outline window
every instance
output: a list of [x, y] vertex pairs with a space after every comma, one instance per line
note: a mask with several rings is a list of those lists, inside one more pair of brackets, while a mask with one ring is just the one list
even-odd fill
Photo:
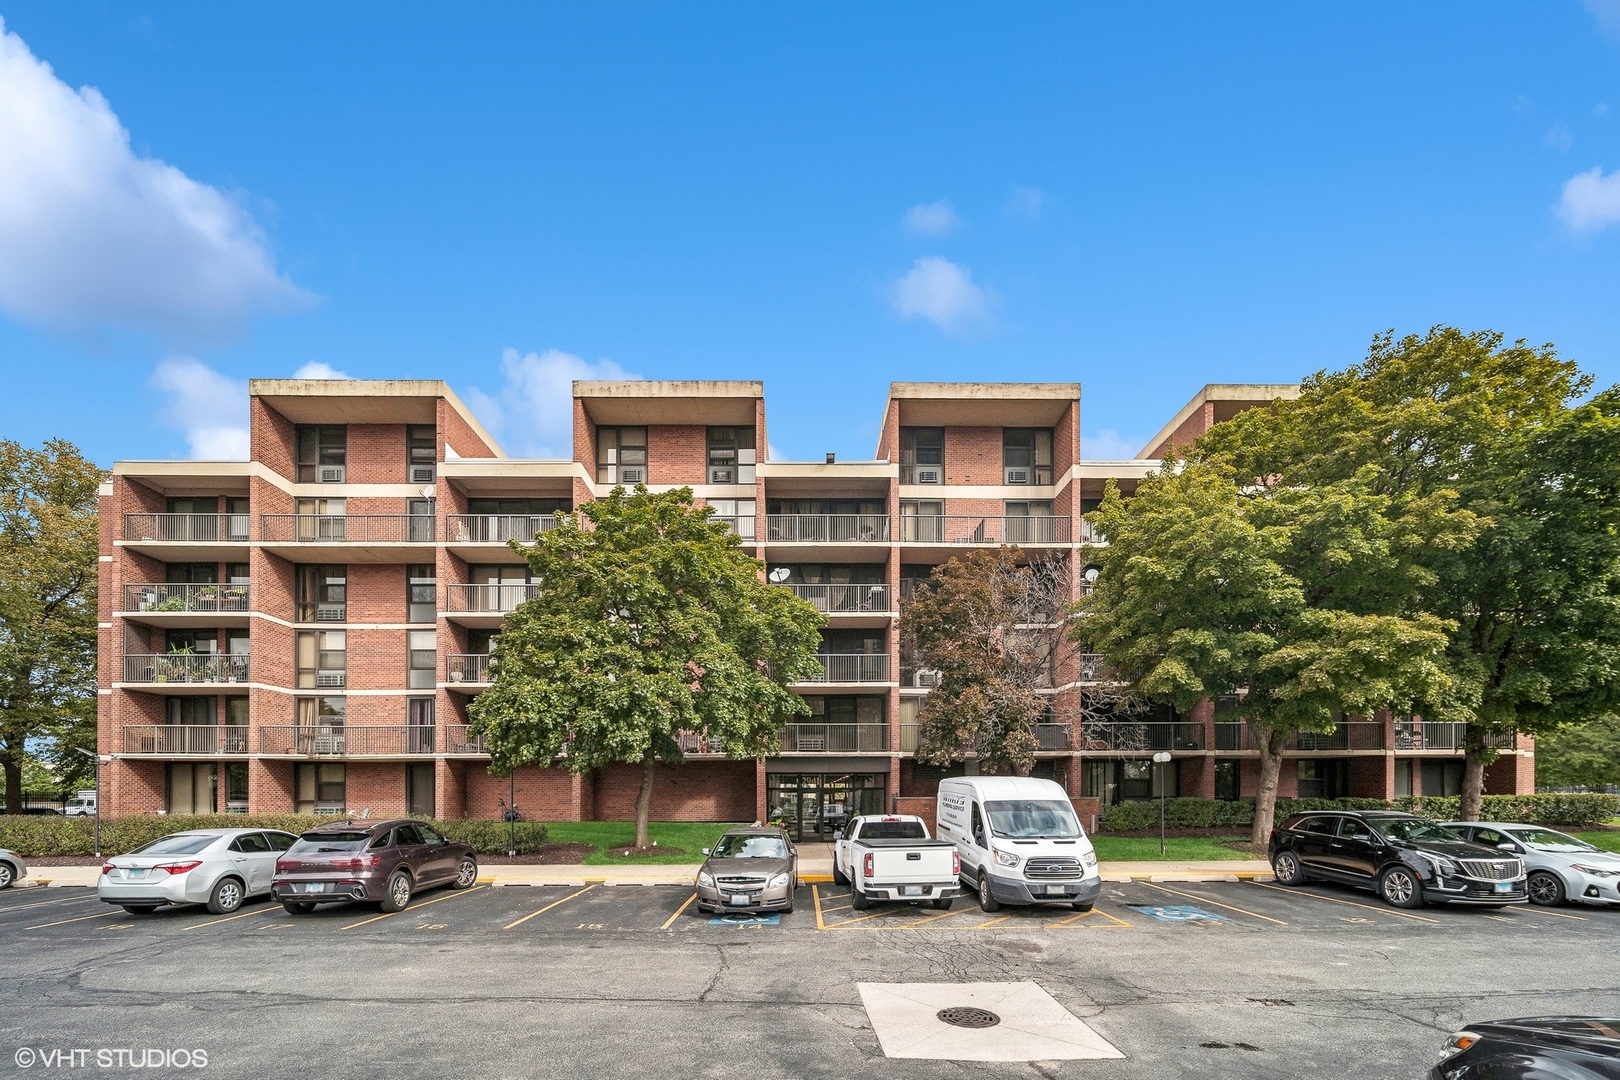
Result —
[[297, 567], [295, 620], [299, 622], [346, 622], [346, 565], [305, 565]]
[[417, 543], [432, 543], [435, 537], [435, 505], [433, 499], [412, 499], [407, 501], [408, 542]]
[[598, 427], [597, 432], [597, 483], [620, 485], [633, 485], [648, 482], [647, 455], [647, 427]]
[[1359, 819], [1351, 817], [1345, 817], [1340, 820], [1338, 836], [1343, 839], [1365, 841], [1371, 842], [1372, 838], [1371, 830], [1365, 822]]
[[211, 814], [216, 811], [215, 772], [213, 763], [175, 763], [168, 764], [166, 771], [166, 803], [168, 814]]
[[1215, 763], [1215, 798], [1219, 800], [1234, 801], [1240, 798], [1239, 764], [1235, 761], [1221, 761]]
[[412, 763], [406, 765], [406, 799], [407, 813], [414, 817], [435, 817], [435, 766], [431, 763]]
[[1009, 543], [1024, 543], [1053, 542], [1059, 539], [1056, 526], [1059, 520], [1054, 515], [1053, 503], [1049, 501], [1007, 501], [1005, 505], [1004, 540]]
[[297, 671], [296, 687], [301, 688], [340, 688], [346, 686], [346, 631], [334, 631], [298, 632], [296, 643]]
[[755, 482], [756, 473], [755, 469], [756, 455], [755, 430], [752, 426], [708, 427], [707, 432], [707, 484], [751, 484]]
[[407, 699], [408, 749], [410, 753], [430, 753], [434, 752], [435, 714], [435, 699], [431, 697], [414, 697]]
[[[234, 762], [226, 765], [226, 798], [225, 813], [246, 813], [249, 808], [249, 771], [247, 762]], [[246, 749], [245, 742], [242, 749]]]
[[321, 540], [344, 541], [346, 537], [346, 499], [311, 499], [301, 498], [296, 500], [295, 537], [298, 541], [310, 541]]
[[432, 623], [436, 621], [436, 573], [433, 564], [412, 564], [407, 567], [407, 623]]
[[1395, 796], [1400, 797], [1408, 797], [1412, 795], [1412, 761], [1408, 759], [1397, 759], [1395, 763]]
[[492, 651], [496, 639], [498, 635], [496, 631], [485, 629], [469, 629], [467, 632], [468, 650], [470, 654], [479, 655], [489, 655]]
[[262, 854], [271, 852], [270, 846], [263, 833], [242, 833], [227, 847], [230, 851], [248, 854]]
[[436, 635], [434, 630], [418, 631], [408, 631], [408, 673], [407, 686], [413, 689], [432, 688], [436, 681]]
[[243, 563], [227, 563], [226, 568], [226, 582], [232, 585], [245, 586], [250, 583], [250, 571], [249, 564]]
[[331, 482], [340, 483], [346, 480], [346, 425], [298, 425], [296, 429], [297, 481], [303, 483]]
[[346, 767], [339, 763], [296, 763], [295, 768], [295, 812], [302, 814], [325, 813], [343, 813], [346, 807]]
[[1007, 485], [1039, 485], [1048, 486], [1053, 483], [1052, 453], [1053, 443], [1051, 429], [1003, 428], [1003, 482]]
[[248, 528], [250, 500], [246, 497], [228, 497], [224, 499], [226, 518], [225, 524], [226, 539], [239, 542], [246, 542], [248, 538]]
[[306, 697], [297, 699], [296, 718], [297, 726], [320, 735], [342, 735], [346, 714], [346, 699], [342, 697]]
[[1295, 827], [1295, 831], [1314, 834], [1335, 835], [1338, 818], [1333, 815], [1318, 815], [1305, 818]]
[[409, 483], [430, 483], [434, 481], [437, 453], [437, 434], [434, 425], [407, 425], [407, 475]]
[[706, 504], [715, 509], [714, 520], [727, 524], [734, 533], [743, 539], [750, 540], [754, 539], [756, 534], [755, 528], [757, 503], [755, 499], [709, 499]]
[[1298, 762], [1298, 798], [1336, 799], [1345, 796], [1348, 785], [1348, 762], [1343, 760], [1321, 760], [1305, 759]]
[[834, 696], [813, 695], [805, 697], [812, 714], [811, 722], [832, 724], [845, 723], [880, 724], [885, 723], [887, 698], [880, 696]]
[[169, 629], [165, 634], [166, 651], [170, 653], [192, 653], [202, 655], [214, 655], [218, 653], [217, 631], [212, 629], [186, 630]]
[[899, 483], [904, 484], [942, 484], [944, 480], [943, 458], [944, 450], [944, 429], [940, 427], [901, 427], [900, 432], [899, 465]]
[[1464, 765], [1461, 761], [1425, 761], [1420, 763], [1421, 796], [1460, 796]]
[[167, 503], [167, 512], [171, 514], [200, 515], [216, 515], [218, 511], [218, 497], [207, 497], [205, 498], [168, 498]]
[[1156, 799], [1163, 795], [1169, 798], [1179, 797], [1178, 769], [1174, 763], [1160, 766], [1150, 760], [1126, 760], [1117, 763], [1120, 767], [1118, 786], [1119, 798], [1123, 800]]
[[210, 563], [171, 563], [166, 566], [165, 579], [167, 583], [186, 583], [209, 584], [218, 582], [218, 564]]
[[945, 523], [943, 516], [944, 502], [935, 500], [901, 500], [900, 507], [901, 542], [938, 543], [944, 541]]

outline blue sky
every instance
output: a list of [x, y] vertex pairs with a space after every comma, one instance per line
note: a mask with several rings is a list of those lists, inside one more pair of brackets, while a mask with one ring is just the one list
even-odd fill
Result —
[[1072, 380], [1082, 382], [1086, 457], [1129, 455], [1206, 381], [1283, 381], [1360, 358], [1372, 333], [1450, 323], [1554, 343], [1607, 385], [1620, 377], [1620, 0], [1468, 5], [577, 5], [83, 5], [0, 1], [0, 435], [30, 443], [63, 435], [100, 460], [226, 453], [241, 445], [241, 380], [321, 365], [359, 377], [444, 377], [493, 424], [510, 453], [565, 452], [566, 380], [592, 374], [766, 380], [771, 442], [786, 457], [869, 457], [889, 380]]

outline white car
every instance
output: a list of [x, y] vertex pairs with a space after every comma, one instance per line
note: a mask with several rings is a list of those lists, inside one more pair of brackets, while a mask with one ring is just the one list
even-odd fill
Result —
[[206, 904], [210, 912], [223, 915], [234, 911], [249, 897], [270, 893], [277, 859], [298, 837], [276, 830], [238, 828], [205, 829], [170, 834], [129, 853], [111, 858], [102, 868], [96, 890], [101, 901], [121, 906], [132, 913], [148, 913], [163, 905]]
[[1527, 872], [1527, 894], [1532, 903], [1544, 906], [1555, 906], [1568, 901], [1593, 904], [1620, 904], [1620, 854], [1605, 851], [1570, 835], [1535, 824], [1495, 822], [1453, 822], [1444, 826], [1475, 843], [1516, 854], [1524, 861]]
[[20, 855], [10, 849], [0, 849], [0, 890], [6, 889], [26, 877], [28, 872], [24, 861]]
[[64, 816], [92, 816], [96, 814], [98, 798], [94, 791], [85, 791], [66, 801], [62, 812]]

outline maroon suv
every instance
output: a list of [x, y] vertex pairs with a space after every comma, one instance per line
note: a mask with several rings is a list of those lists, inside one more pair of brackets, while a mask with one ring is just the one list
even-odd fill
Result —
[[460, 890], [473, 886], [479, 871], [471, 845], [449, 840], [424, 822], [409, 820], [358, 823], [352, 820], [321, 825], [303, 834], [276, 862], [272, 893], [290, 914], [310, 913], [317, 904], [353, 901], [378, 903], [385, 912], [404, 910], [415, 892], [447, 883]]

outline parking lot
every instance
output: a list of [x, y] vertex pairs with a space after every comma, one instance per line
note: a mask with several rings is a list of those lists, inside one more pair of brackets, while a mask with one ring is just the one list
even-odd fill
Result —
[[[1093, 912], [1056, 908], [980, 911], [969, 893], [948, 912], [926, 907], [852, 908], [847, 887], [804, 885], [792, 913], [763, 917], [698, 913], [691, 890], [665, 886], [490, 887], [425, 893], [397, 915], [345, 904], [297, 917], [261, 901], [227, 917], [190, 907], [134, 917], [80, 889], [15, 890], [0, 896], [0, 943], [7, 976], [0, 988], [1, 1076], [17, 1047], [200, 1047], [209, 1050], [209, 1075], [275, 1076], [850, 1075], [883, 1058], [856, 984], [1034, 981], [1125, 1055], [1124, 1060], [972, 1065], [974, 1073], [1001, 1076], [1294, 1076], [1325, 1069], [1340, 1077], [1420, 1076], [1446, 1033], [1472, 1019], [1557, 1012], [1620, 1013], [1613, 961], [1620, 911], [1536, 908], [1392, 910], [1366, 894], [1319, 885], [1300, 890], [1253, 882], [1150, 883], [1109, 883]], [[969, 1070], [960, 1063], [885, 1060], [884, 1076], [940, 1076]]]

